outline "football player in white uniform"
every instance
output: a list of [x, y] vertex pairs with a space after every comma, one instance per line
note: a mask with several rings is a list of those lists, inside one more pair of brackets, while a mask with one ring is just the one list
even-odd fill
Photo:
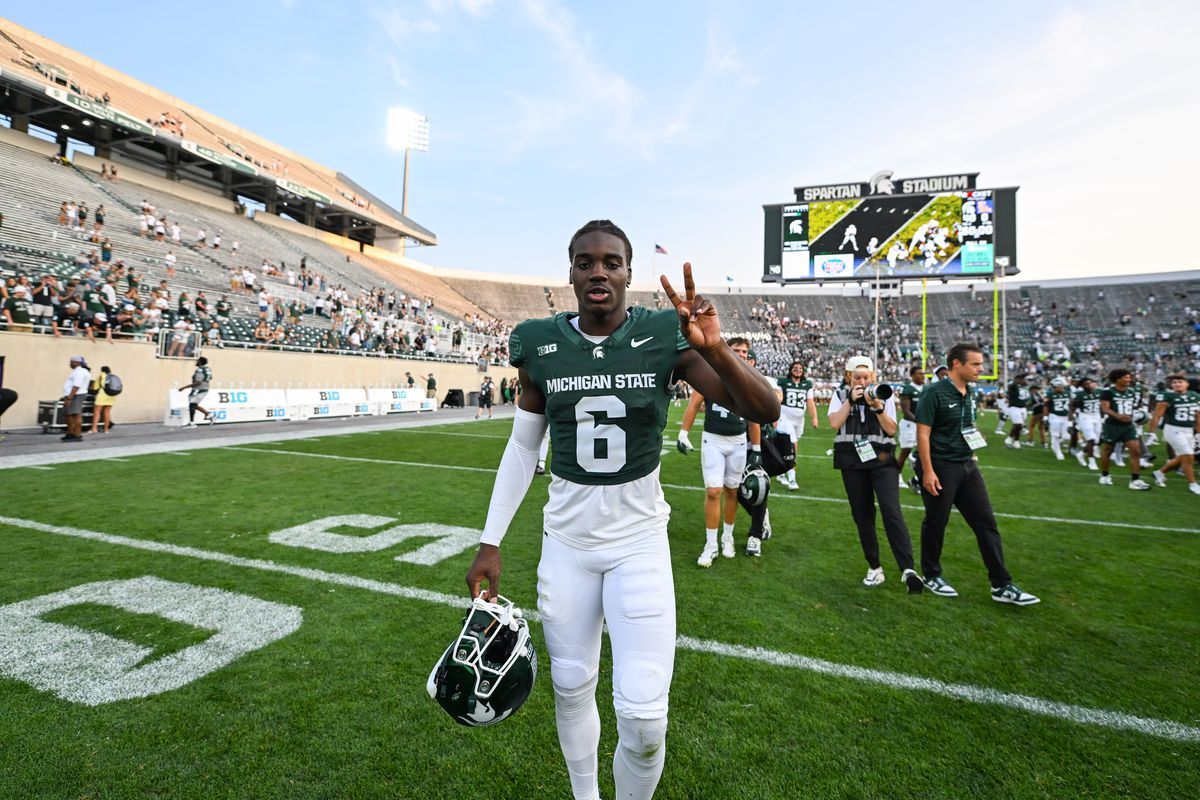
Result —
[[849, 224], [845, 230], [843, 240], [839, 248], [840, 252], [848, 243], [852, 244], [852, 251], [857, 252], [858, 248], [857, 239], [856, 241], [857, 227], [853, 224]]
[[669, 511], [659, 480], [661, 438], [674, 381], [684, 379], [711, 400], [761, 423], [777, 418], [780, 406], [773, 392], [723, 341], [715, 307], [695, 291], [690, 265], [684, 264], [684, 296], [678, 295], [664, 276], [661, 283], [674, 308], [661, 312], [626, 306], [626, 290], [631, 280], [632, 249], [627, 236], [607, 219], [587, 223], [569, 242], [570, 276], [580, 311], [522, 322], [510, 337], [510, 362], [519, 369], [520, 393], [512, 433], [499, 466], [478, 553], [465, 577], [471, 595], [495, 599], [500, 589], [500, 544], [532, 481], [543, 434], [549, 424], [553, 452], [549, 496], [543, 517], [542, 555], [538, 568], [538, 605], [550, 660], [558, 737], [575, 799], [598, 799], [599, 714], [596, 702], [602, 634], [607, 625], [613, 658], [612, 689], [618, 735], [612, 763], [616, 796], [636, 800], [651, 798], [663, 771], [669, 690], [675, 661], [675, 601], [667, 534]]

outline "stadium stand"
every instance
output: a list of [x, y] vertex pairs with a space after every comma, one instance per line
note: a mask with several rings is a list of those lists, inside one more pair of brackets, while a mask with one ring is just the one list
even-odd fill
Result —
[[325, 194], [330, 202], [420, 238], [431, 238], [432, 234], [410, 220], [397, 218], [359, 195], [355, 187], [340, 179], [336, 172], [314, 163], [152, 87], [135, 80], [6, 20], [0, 20], [0, 57], [7, 70], [19, 70], [31, 79], [63, 89], [101, 105], [117, 108], [155, 130], [155, 135], [170, 137], [193, 147], [200, 146], [227, 157], [232, 164], [242, 164], [248, 171], [267, 173]]

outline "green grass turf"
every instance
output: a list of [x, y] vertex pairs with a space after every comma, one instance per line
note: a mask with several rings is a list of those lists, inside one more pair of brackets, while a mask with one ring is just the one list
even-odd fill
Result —
[[[800, 492], [772, 489], [773, 537], [760, 559], [719, 560], [709, 571], [694, 566], [704, 536], [698, 455], [664, 454], [662, 476], [673, 511], [670, 529], [680, 634], [1200, 726], [1197, 533], [1111, 527], [1103, 522], [1199, 529], [1198, 501], [1174, 475], [1167, 490], [1131, 493], [1120, 470], [1115, 487], [1098, 487], [1094, 474], [1039, 450], [1007, 451], [983, 421], [992, 443], [981, 458], [997, 512], [1093, 521], [1082, 525], [1000, 517], [1009, 568], [1022, 586], [1044, 598], [1038, 607], [1016, 608], [993, 604], [973, 537], [956, 516], [948, 533], [942, 565], [962, 597], [907, 596], [883, 542], [886, 584], [873, 590], [860, 585], [865, 567], [837, 475], [826, 457], [828, 430], [808, 431], [800, 446]], [[461, 623], [461, 610], [288, 576], [0, 525], [0, 606], [95, 581], [145, 576], [217, 588], [303, 608], [301, 629], [173, 692], [88, 708], [0, 677], [0, 797], [540, 798], [570, 796], [557, 744], [546, 654], [534, 695], [516, 717], [495, 728], [467, 730], [452, 723], [424, 693], [425, 676]], [[662, 798], [923, 797], [1200, 797], [1200, 746], [795, 669], [682, 650], [677, 655]], [[429, 464], [429, 468], [221, 449], [1, 473], [7, 515], [465, 595], [469, 550], [431, 567], [395, 562], [394, 556], [424, 543], [410, 540], [378, 553], [332, 554], [272, 544], [268, 533], [326, 516], [356, 513], [482, 527], [493, 474], [441, 469], [436, 464], [495, 468], [510, 424], [498, 421], [251, 447]], [[44, 617], [153, 646], [155, 659], [204, 639], [204, 630], [100, 606], [81, 604]], [[537, 478], [505, 542], [502, 590], [520, 604], [534, 606], [540, 518], [547, 478]], [[608, 763], [615, 743], [606, 648], [600, 689], [602, 792], [612, 794]], [[920, 499], [906, 491], [901, 497], [916, 546]]]

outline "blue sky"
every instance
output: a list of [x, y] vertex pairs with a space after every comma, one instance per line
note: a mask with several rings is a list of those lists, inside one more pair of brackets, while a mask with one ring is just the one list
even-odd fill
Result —
[[[402, 159], [383, 144], [386, 108], [408, 106], [431, 118], [431, 151], [411, 156], [409, 215], [438, 234], [441, 245], [414, 254], [437, 266], [540, 275], [563, 274], [569, 235], [588, 218], [609, 217], [625, 228], [635, 246], [634, 275], [641, 281], [691, 259], [701, 282], [758, 283], [762, 260], [762, 204], [787, 201], [794, 185], [865, 179], [883, 167], [905, 176], [979, 170], [981, 186], [1019, 185], [1019, 254], [1025, 276], [1051, 278], [1197, 268], [1191, 188], [1200, 184], [1200, 94], [1195, 85], [1200, 73], [1200, 4], [1179, 2], [837, 3], [566, 3], [555, 0], [414, 0], [328, 3], [309, 0], [262, 0], [258, 2], [21, 4], [4, 12], [19, 23], [345, 173], [399, 207]], [[671, 253], [651, 259], [655, 241]]]

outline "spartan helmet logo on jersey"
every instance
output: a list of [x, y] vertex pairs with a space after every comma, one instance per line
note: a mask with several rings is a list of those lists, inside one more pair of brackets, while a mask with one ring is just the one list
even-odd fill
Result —
[[881, 170], [873, 175], [870, 179], [869, 183], [871, 195], [885, 194], [890, 195], [894, 193], [894, 183], [891, 179], [893, 174], [893, 170]]
[[748, 510], [763, 504], [767, 501], [770, 490], [770, 479], [763, 467], [746, 467], [743, 472], [741, 483], [739, 487], [739, 499], [742, 505]]
[[429, 675], [426, 687], [428, 694], [459, 724], [467, 726], [485, 726], [495, 724], [513, 715], [529, 696], [536, 678], [537, 658], [529, 633], [527, 622], [511, 601], [498, 595], [497, 602], [486, 601], [482, 596], [473, 600], [458, 638], [447, 648]]

